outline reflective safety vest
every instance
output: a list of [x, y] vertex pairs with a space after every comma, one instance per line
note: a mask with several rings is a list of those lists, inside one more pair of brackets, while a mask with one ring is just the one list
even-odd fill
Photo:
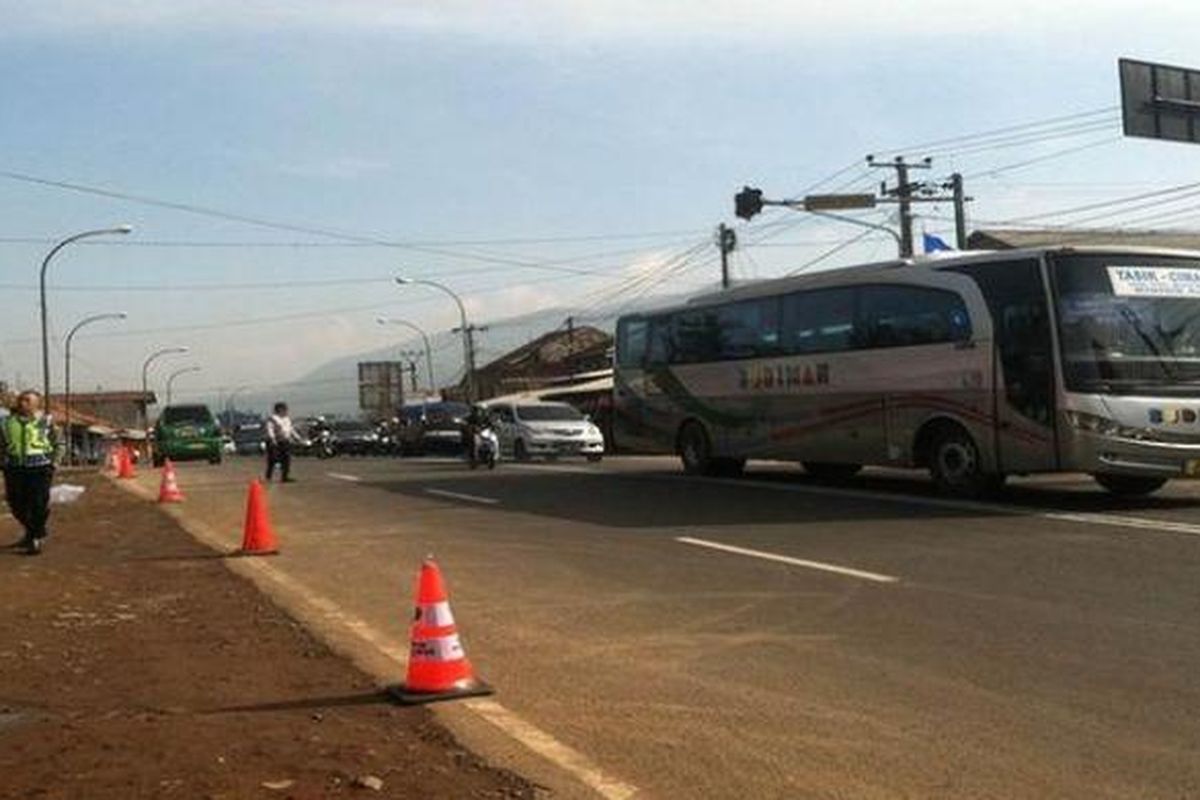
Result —
[[25, 418], [11, 413], [3, 422], [6, 462], [12, 466], [45, 466], [51, 464], [54, 450], [54, 445], [49, 421], [44, 417]]

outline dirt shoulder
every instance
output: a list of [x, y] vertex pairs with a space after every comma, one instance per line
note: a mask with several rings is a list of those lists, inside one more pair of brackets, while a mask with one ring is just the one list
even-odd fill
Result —
[[[320, 644], [149, 503], [139, 502], [101, 478], [71, 476], [89, 489], [81, 501], [55, 510], [45, 555], [30, 558], [9, 550], [0, 551], [0, 797], [111, 800], [138, 798], [319, 798], [347, 796], [413, 798], [534, 798], [534, 788], [517, 776], [491, 768], [457, 745], [424, 709], [395, 707], [382, 698], [371, 680]], [[14, 521], [0, 520], [0, 545], [19, 537]], [[383, 781], [380, 791], [355, 784], [370, 775]]]

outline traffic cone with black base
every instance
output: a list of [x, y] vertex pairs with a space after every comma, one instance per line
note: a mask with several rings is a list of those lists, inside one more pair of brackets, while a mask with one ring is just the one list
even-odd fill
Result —
[[170, 460], [166, 460], [162, 472], [162, 478], [160, 486], [159, 503], [176, 503], [185, 501], [185, 497], [178, 485], [176, 470], [173, 464]]
[[398, 701], [405, 704], [418, 704], [492, 694], [495, 690], [475, 677], [459, 637], [440, 570], [431, 557], [423, 562], [419, 575], [416, 597], [416, 609], [410, 637], [411, 643], [405, 683], [391, 687], [387, 690]]
[[265, 495], [262, 485], [258, 480], [252, 480], [248, 491], [243, 542], [242, 547], [233, 555], [274, 555], [279, 553], [278, 543], [270, 521]]

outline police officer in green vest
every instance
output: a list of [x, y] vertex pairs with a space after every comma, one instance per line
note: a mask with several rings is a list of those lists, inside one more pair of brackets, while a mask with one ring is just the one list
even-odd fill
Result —
[[43, 539], [47, 536], [46, 524], [49, 513], [50, 491], [54, 473], [55, 437], [50, 419], [41, 412], [42, 397], [37, 391], [27, 390], [18, 396], [16, 404], [0, 426], [0, 437], [3, 445], [6, 500], [13, 516], [24, 528], [24, 536], [16, 545], [32, 556], [41, 553]]

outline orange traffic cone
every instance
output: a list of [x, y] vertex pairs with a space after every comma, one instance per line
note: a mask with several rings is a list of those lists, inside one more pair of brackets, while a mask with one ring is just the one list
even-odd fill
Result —
[[118, 479], [132, 479], [136, 478], [136, 472], [131, 454], [126, 446], [120, 448], [118, 458]]
[[271, 523], [262, 484], [257, 480], [252, 480], [248, 491], [243, 543], [235, 555], [274, 555], [279, 553], [278, 544]]
[[410, 635], [411, 646], [405, 683], [388, 689], [394, 698], [407, 705], [491, 694], [495, 690], [476, 678], [459, 637], [440, 570], [431, 557], [422, 563], [418, 581], [415, 616]]
[[178, 486], [176, 471], [173, 464], [170, 460], [166, 460], [162, 472], [162, 480], [160, 486], [159, 503], [175, 503], [184, 501], [185, 497]]

